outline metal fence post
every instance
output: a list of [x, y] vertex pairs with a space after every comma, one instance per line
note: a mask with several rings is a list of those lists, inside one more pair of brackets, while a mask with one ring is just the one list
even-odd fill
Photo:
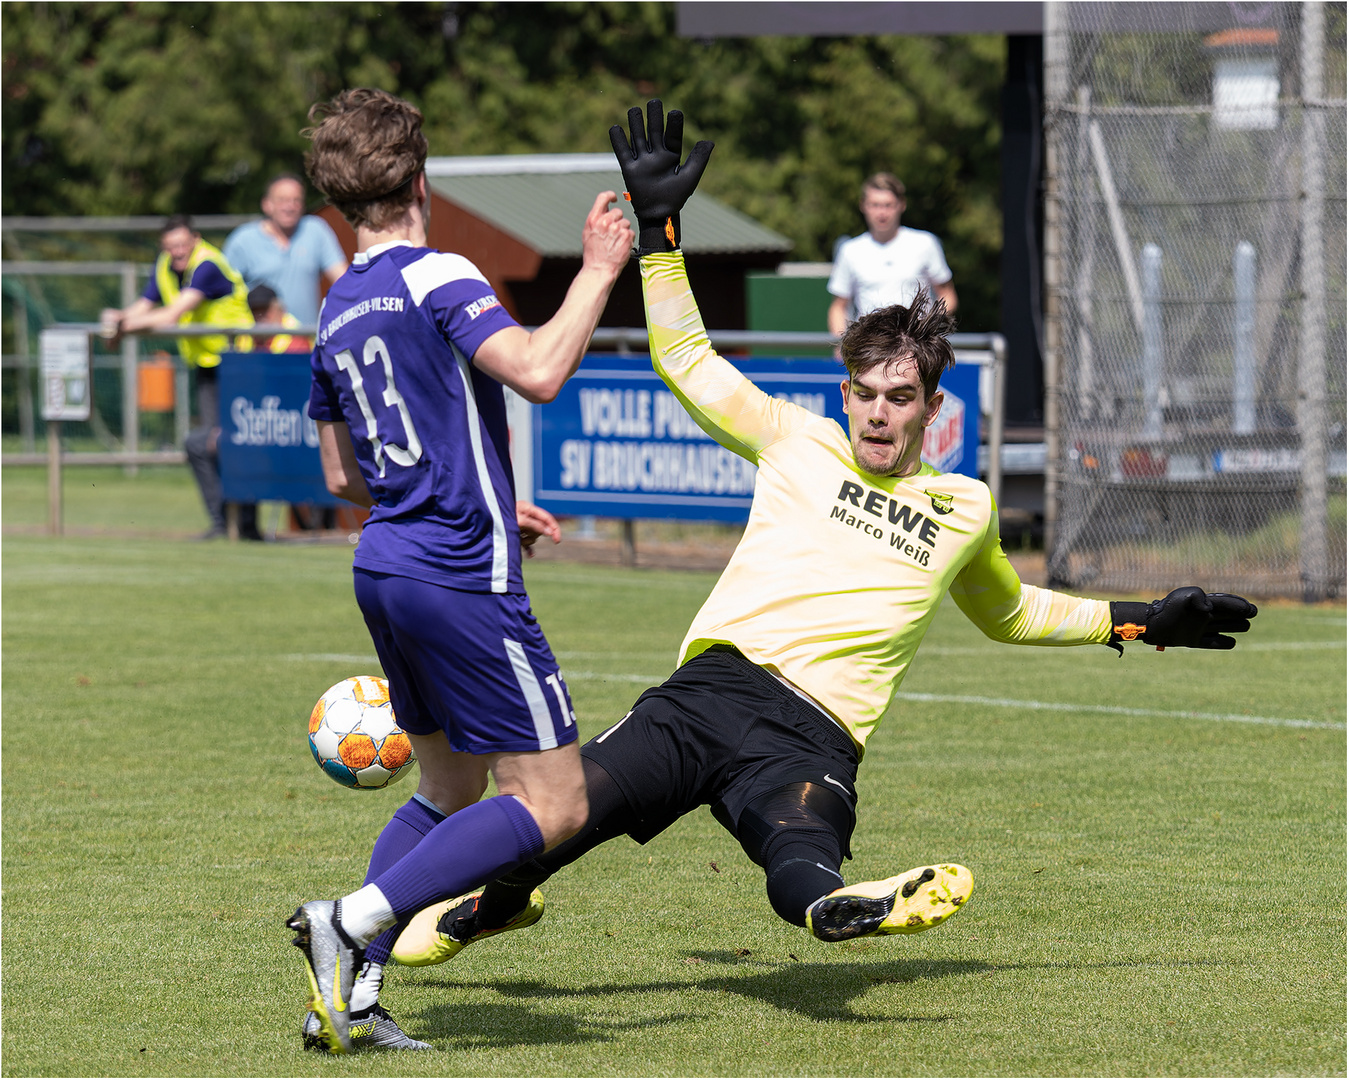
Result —
[[[129, 454], [136, 454], [139, 450], [138, 358], [139, 349], [137, 336], [128, 334], [124, 338], [122, 344], [122, 428], [123, 449]], [[124, 263], [121, 270], [121, 305], [124, 310], [136, 300], [136, 282], [135, 263]], [[125, 465], [125, 475], [133, 476], [138, 473], [139, 466], [133, 463]]]
[[1233, 260], [1235, 306], [1233, 328], [1233, 420], [1232, 429], [1234, 434], [1253, 434], [1256, 428], [1255, 391], [1256, 251], [1252, 244], [1243, 240], [1236, 245]]
[[635, 521], [631, 519], [622, 519], [621, 524], [620, 553], [620, 561], [623, 566], [635, 567], [637, 563]]
[[1063, 5], [1057, 0], [1048, 0], [1044, 6], [1044, 47], [1043, 56], [1045, 92], [1044, 121], [1044, 317], [1043, 368], [1046, 459], [1045, 464], [1045, 547], [1049, 587], [1066, 583], [1068, 568], [1059, 551], [1062, 490], [1060, 477], [1061, 439], [1061, 380], [1063, 340], [1061, 291], [1062, 283], [1062, 178], [1060, 174], [1061, 135], [1059, 110], [1066, 100], [1067, 75]]
[[1301, 72], [1302, 121], [1302, 181], [1301, 276], [1302, 295], [1301, 338], [1298, 363], [1299, 401], [1298, 419], [1301, 436], [1302, 476], [1300, 556], [1300, 574], [1306, 603], [1326, 598], [1329, 588], [1327, 537], [1326, 424], [1326, 301], [1323, 226], [1325, 183], [1322, 155], [1324, 144], [1324, 114], [1320, 99], [1323, 89], [1324, 5], [1318, 0], [1308, 0], [1302, 7]]
[[62, 455], [61, 438], [62, 422], [58, 420], [48, 420], [46, 426], [47, 452], [48, 508], [47, 522], [49, 535], [60, 536], [63, 532], [63, 508]]
[[19, 382], [17, 387], [21, 443], [24, 453], [36, 453], [32, 358], [29, 343], [29, 331], [26, 292], [23, 297], [17, 298], [14, 314], [15, 337], [20, 365], [18, 369]]
[[1005, 394], [1006, 390], [1006, 338], [1000, 334], [992, 334], [991, 338], [992, 368], [992, 398], [989, 411], [987, 480], [995, 505], [1000, 505], [1003, 469], [1002, 454], [1004, 435]]
[[1144, 417], [1143, 435], [1145, 439], [1158, 440], [1162, 433], [1162, 414], [1161, 393], [1164, 363], [1163, 348], [1163, 323], [1161, 297], [1162, 250], [1157, 244], [1148, 243], [1142, 248], [1142, 287], [1143, 309], [1142, 334], [1142, 401]]

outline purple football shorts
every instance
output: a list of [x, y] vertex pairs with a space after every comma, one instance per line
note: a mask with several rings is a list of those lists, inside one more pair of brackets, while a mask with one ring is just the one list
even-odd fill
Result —
[[443, 729], [453, 750], [478, 754], [545, 750], [576, 740], [575, 713], [557, 664], [524, 594], [472, 593], [410, 578], [355, 568], [355, 594], [385, 672], [397, 722], [407, 732], [421, 736]]

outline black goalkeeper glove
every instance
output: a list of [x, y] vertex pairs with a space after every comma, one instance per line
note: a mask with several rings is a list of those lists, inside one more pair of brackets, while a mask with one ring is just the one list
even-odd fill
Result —
[[1222, 593], [1207, 594], [1196, 585], [1175, 589], [1164, 598], [1147, 604], [1136, 602], [1110, 602], [1112, 629], [1109, 645], [1122, 653], [1121, 641], [1140, 640], [1161, 649], [1170, 646], [1208, 649], [1231, 650], [1237, 642], [1226, 634], [1246, 632], [1258, 611], [1256, 606], [1240, 596]]
[[707, 164], [714, 144], [704, 140], [696, 144], [684, 165], [680, 166], [684, 118], [680, 111], [672, 110], [665, 122], [661, 100], [653, 99], [647, 104], [647, 124], [644, 132], [641, 108], [633, 106], [628, 113], [631, 144], [621, 125], [614, 125], [608, 132], [627, 187], [627, 195], [639, 224], [638, 255], [672, 251], [680, 245], [680, 211], [693, 192]]

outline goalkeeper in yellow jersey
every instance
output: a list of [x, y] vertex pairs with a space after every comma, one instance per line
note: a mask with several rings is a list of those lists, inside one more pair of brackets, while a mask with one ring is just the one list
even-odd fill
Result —
[[855, 822], [855, 775], [867, 740], [886, 710], [945, 594], [993, 640], [1045, 646], [1145, 644], [1226, 649], [1257, 612], [1244, 598], [1188, 587], [1150, 604], [1084, 599], [1021, 584], [1000, 547], [997, 515], [987, 486], [966, 476], [940, 473], [920, 461], [923, 430], [940, 412], [939, 377], [953, 362], [946, 308], [925, 298], [865, 315], [842, 336], [843, 394], [850, 429], [764, 393], [712, 349], [688, 283], [679, 244], [679, 214], [708, 161], [711, 143], [699, 143], [681, 167], [682, 116], [654, 102], [629, 112], [631, 140], [619, 126], [610, 131], [640, 228], [639, 249], [653, 365], [707, 434], [759, 466], [751, 511], [742, 540], [684, 639], [680, 666], [664, 684], [644, 692], [627, 716], [582, 748], [590, 811], [581, 832], [478, 892], [448, 900], [417, 915], [394, 947], [394, 958], [411, 965], [443, 962], [475, 940], [537, 921], [543, 910], [539, 884], [591, 848], [623, 833], [644, 844], [689, 811], [705, 804], [765, 872], [769, 903], [782, 918], [827, 941], [926, 930], [954, 914], [971, 895], [973, 875], [958, 863], [935, 861], [883, 881], [847, 885], [840, 873]]

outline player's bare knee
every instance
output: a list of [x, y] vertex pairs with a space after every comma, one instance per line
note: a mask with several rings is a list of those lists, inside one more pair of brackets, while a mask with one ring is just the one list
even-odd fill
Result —
[[423, 767], [416, 793], [433, 804], [443, 813], [449, 815], [477, 802], [486, 791], [487, 783], [486, 775], [479, 777], [459, 771], [446, 776]]
[[588, 805], [583, 791], [578, 800], [571, 803], [559, 829], [558, 842], [571, 837], [581, 830], [587, 824], [588, 814]]
[[443, 732], [438, 731], [428, 735], [410, 735], [419, 765], [418, 795], [429, 801], [448, 816], [477, 802], [485, 792], [488, 781], [487, 760], [478, 756], [452, 750]]
[[588, 804], [583, 789], [578, 793], [572, 792], [529, 807], [543, 836], [546, 850], [553, 848], [577, 833], [585, 826], [588, 816]]

